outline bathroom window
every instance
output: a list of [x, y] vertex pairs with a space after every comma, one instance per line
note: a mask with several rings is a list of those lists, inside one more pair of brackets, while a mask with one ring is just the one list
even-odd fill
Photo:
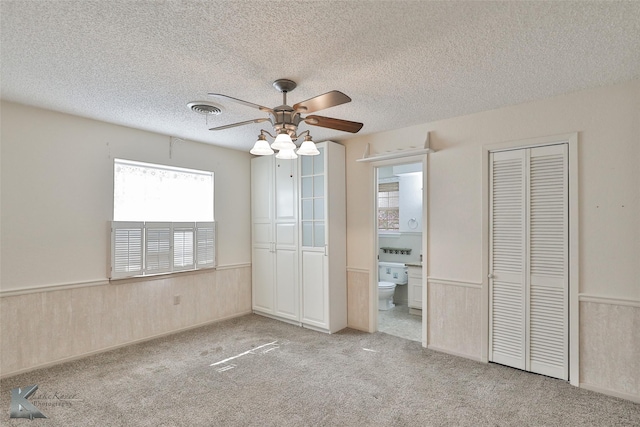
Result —
[[399, 184], [396, 180], [395, 182], [378, 183], [378, 229], [381, 231], [399, 231]]

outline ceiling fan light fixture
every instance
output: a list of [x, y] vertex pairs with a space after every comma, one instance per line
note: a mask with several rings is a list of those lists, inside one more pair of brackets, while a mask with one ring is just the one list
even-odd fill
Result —
[[301, 145], [297, 152], [298, 155], [307, 155], [311, 156], [315, 155], [319, 155], [320, 153], [315, 144], [312, 140], [312, 138], [310, 135], [306, 136], [304, 141]]
[[251, 150], [250, 149], [250, 153], [254, 155], [274, 155], [274, 150], [270, 146], [265, 136], [261, 134]]
[[[275, 140], [271, 145], [272, 150], [289, 150], [293, 151], [296, 147], [291, 138], [287, 132], [283, 130], [279, 133], [275, 139]], [[281, 158], [283, 157], [278, 157]]]
[[290, 149], [288, 148], [286, 149], [281, 149], [275, 157], [279, 159], [290, 160], [292, 160], [298, 158], [297, 154], [294, 151], [294, 149]]
[[[249, 153], [256, 155], [269, 155], [274, 154], [274, 150], [279, 151], [277, 159], [296, 159], [298, 155], [311, 156], [320, 154], [307, 129], [298, 135], [298, 125], [302, 123], [335, 130], [356, 133], [363, 127], [362, 123], [328, 117], [313, 115], [303, 117], [302, 114], [310, 113], [351, 102], [351, 98], [339, 91], [334, 90], [297, 103], [290, 107], [287, 103], [287, 93], [295, 89], [297, 85], [294, 81], [287, 79], [278, 79], [273, 84], [275, 89], [282, 93], [283, 100], [282, 105], [272, 108], [267, 107], [219, 93], [209, 93], [208, 95], [215, 98], [234, 102], [269, 114], [269, 118], [259, 118], [213, 127], [208, 130], [215, 131], [225, 130], [239, 126], [270, 121], [276, 136], [263, 129], [258, 139]], [[213, 108], [208, 108], [189, 104], [194, 111], [210, 114], [217, 114]], [[299, 150], [294, 142], [301, 138], [306, 132], [306, 137]], [[269, 146], [267, 142], [265, 133], [276, 140]]]

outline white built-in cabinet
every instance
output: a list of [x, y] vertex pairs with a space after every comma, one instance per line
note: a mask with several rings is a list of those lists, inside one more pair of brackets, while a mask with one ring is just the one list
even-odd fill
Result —
[[332, 142], [317, 143], [320, 156], [301, 156], [296, 160], [279, 160], [272, 156], [263, 156], [252, 159], [252, 219], [253, 247], [252, 276], [253, 308], [254, 312], [299, 324], [303, 326], [327, 332], [336, 332], [346, 327], [347, 319], [346, 294], [346, 216], [345, 183], [345, 151], [343, 146]]
[[298, 287], [298, 236], [297, 191], [298, 186], [297, 165], [295, 161], [277, 159], [273, 156], [265, 156], [252, 159], [251, 167], [252, 175], [252, 265], [253, 289], [252, 298], [254, 310], [267, 314], [295, 321], [299, 320]]

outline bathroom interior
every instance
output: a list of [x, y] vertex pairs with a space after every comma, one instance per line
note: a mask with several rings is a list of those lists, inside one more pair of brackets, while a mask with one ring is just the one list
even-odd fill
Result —
[[414, 341], [421, 341], [422, 331], [422, 225], [423, 192], [422, 163], [377, 167], [378, 195], [377, 207], [378, 211], [378, 331]]

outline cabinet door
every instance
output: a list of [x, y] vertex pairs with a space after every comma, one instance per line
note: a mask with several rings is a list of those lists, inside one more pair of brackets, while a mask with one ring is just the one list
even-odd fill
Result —
[[276, 222], [292, 222], [297, 221], [297, 163], [293, 160], [286, 160], [276, 159], [273, 165], [275, 178], [275, 218]]
[[421, 267], [409, 267], [408, 272], [408, 307], [416, 309], [422, 309], [422, 288]]
[[275, 256], [276, 260], [275, 281], [275, 314], [279, 316], [292, 320], [299, 320], [299, 304], [298, 266], [297, 233], [297, 223], [276, 223], [276, 247]]
[[275, 181], [275, 216], [274, 220], [275, 234], [275, 301], [275, 315], [286, 319], [298, 321], [299, 317], [298, 251], [298, 233], [297, 212], [298, 208], [297, 191], [298, 184], [297, 161], [275, 159], [274, 169]]
[[310, 251], [302, 251], [302, 285], [303, 305], [302, 322], [316, 326], [326, 328], [327, 326], [327, 311], [326, 266], [326, 259], [324, 252]]
[[325, 224], [326, 220], [325, 191], [325, 151], [324, 147], [317, 147], [321, 155], [313, 156], [303, 156], [301, 163], [301, 213], [302, 235], [302, 248], [320, 248], [324, 253], [324, 249], [326, 242], [326, 229]]
[[252, 254], [252, 295], [253, 309], [267, 313], [273, 314], [274, 310], [274, 255], [268, 246], [265, 248], [254, 246]]
[[311, 325], [323, 328], [328, 327], [328, 295], [327, 284], [326, 235], [325, 220], [326, 216], [325, 195], [325, 147], [318, 147], [320, 155], [303, 157], [301, 161], [301, 206], [302, 242], [301, 246], [302, 290], [302, 322]]
[[270, 223], [273, 216], [273, 199], [274, 195], [273, 186], [273, 159], [269, 156], [252, 158], [251, 163], [251, 196], [252, 222], [264, 223], [265, 222]]

